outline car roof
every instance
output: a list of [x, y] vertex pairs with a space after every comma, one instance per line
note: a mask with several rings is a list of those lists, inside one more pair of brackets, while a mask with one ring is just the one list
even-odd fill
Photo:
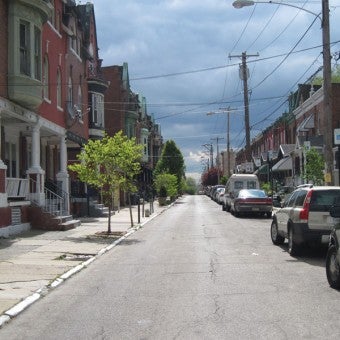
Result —
[[301, 186], [297, 187], [297, 189], [295, 190], [301, 189], [305, 189], [322, 190], [340, 190], [340, 186], [316, 186], [310, 185], [312, 186]]

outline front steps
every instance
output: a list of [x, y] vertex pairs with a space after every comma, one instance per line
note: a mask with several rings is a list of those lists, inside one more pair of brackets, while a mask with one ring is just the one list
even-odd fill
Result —
[[73, 219], [72, 215], [62, 216], [56, 216], [47, 212], [43, 211], [40, 207], [31, 206], [28, 211], [29, 211], [29, 218], [32, 228], [44, 230], [55, 231], [64, 231], [69, 230], [75, 228], [80, 225], [80, 221], [76, 219]]

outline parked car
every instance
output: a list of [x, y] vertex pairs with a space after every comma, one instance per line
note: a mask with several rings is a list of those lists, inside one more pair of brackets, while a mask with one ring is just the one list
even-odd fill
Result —
[[340, 252], [339, 248], [340, 236], [340, 206], [337, 201], [337, 205], [333, 206], [330, 210], [330, 216], [334, 218], [334, 226], [329, 239], [329, 243], [326, 260], [326, 274], [329, 285], [333, 288], [340, 289]]
[[295, 187], [289, 186], [284, 186], [280, 188], [278, 192], [273, 195], [273, 206], [277, 207], [281, 207], [286, 198], [291, 192], [295, 190]]
[[257, 189], [243, 189], [236, 193], [236, 197], [232, 196], [231, 201], [231, 206], [230, 211], [233, 215], [238, 216], [242, 213], [254, 213], [263, 215], [267, 215], [268, 218], [272, 216], [272, 198], [267, 196], [267, 195], [263, 190]]
[[209, 195], [212, 200], [216, 200], [216, 192], [221, 189], [224, 188], [224, 185], [216, 185], [212, 187], [210, 191]]
[[215, 195], [215, 199], [218, 204], [222, 204], [223, 199], [225, 191], [225, 188], [223, 187], [218, 189], [217, 190]]
[[243, 189], [259, 189], [259, 182], [258, 177], [254, 174], [232, 174], [228, 180], [225, 187], [225, 193], [223, 197], [222, 206], [222, 210], [226, 211], [230, 211], [231, 205], [231, 199], [236, 196], [239, 191]]
[[328, 243], [330, 233], [333, 227], [333, 223], [329, 213], [330, 208], [334, 205], [336, 201], [340, 199], [340, 187], [330, 186], [318, 186], [309, 185], [299, 187], [290, 194], [284, 202], [282, 207], [275, 212], [271, 226], [271, 236], [272, 242], [276, 245], [283, 244], [286, 237], [288, 240], [288, 251], [292, 256], [298, 254], [304, 244], [313, 244], [318, 246]]

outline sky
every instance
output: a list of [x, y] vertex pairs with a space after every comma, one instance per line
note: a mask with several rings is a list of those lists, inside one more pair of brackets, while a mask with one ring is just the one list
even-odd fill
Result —
[[[321, 0], [284, 1], [293, 6], [262, 3], [240, 9], [233, 8], [231, 0], [92, 0], [95, 12], [99, 53], [103, 66], [128, 64], [131, 90], [146, 97], [148, 115], [153, 115], [156, 123], [160, 124], [164, 141], [173, 139], [184, 157], [187, 176], [199, 178], [208, 161], [206, 144], [212, 144], [215, 158], [217, 147], [220, 151], [226, 149], [227, 133], [227, 107], [230, 111], [230, 127], [229, 131], [230, 147], [237, 150], [245, 146], [243, 84], [239, 76], [239, 66], [243, 52], [247, 53], [250, 125], [250, 135], [253, 139], [285, 112], [289, 93], [297, 90], [298, 84], [309, 82], [322, 66], [322, 37], [321, 20], [318, 16], [321, 12]], [[330, 0], [330, 36], [333, 67], [339, 62], [340, 42], [340, 0]]]

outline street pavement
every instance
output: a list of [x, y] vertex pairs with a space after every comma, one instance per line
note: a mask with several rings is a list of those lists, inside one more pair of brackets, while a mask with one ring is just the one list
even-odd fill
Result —
[[111, 229], [114, 236], [106, 237], [100, 234], [108, 230], [108, 217], [81, 218], [81, 225], [68, 231], [47, 231], [34, 229], [6, 239], [0, 237], [0, 328], [7, 322], [50, 291], [61, 285], [66, 280], [89, 265], [101, 256], [142, 227], [149, 221], [171, 206], [160, 206], [155, 200], [152, 211], [149, 203], [145, 203], [144, 210], [141, 204], [139, 214], [137, 205], [132, 207], [133, 223], [132, 228], [129, 207], [123, 208], [111, 215]]

